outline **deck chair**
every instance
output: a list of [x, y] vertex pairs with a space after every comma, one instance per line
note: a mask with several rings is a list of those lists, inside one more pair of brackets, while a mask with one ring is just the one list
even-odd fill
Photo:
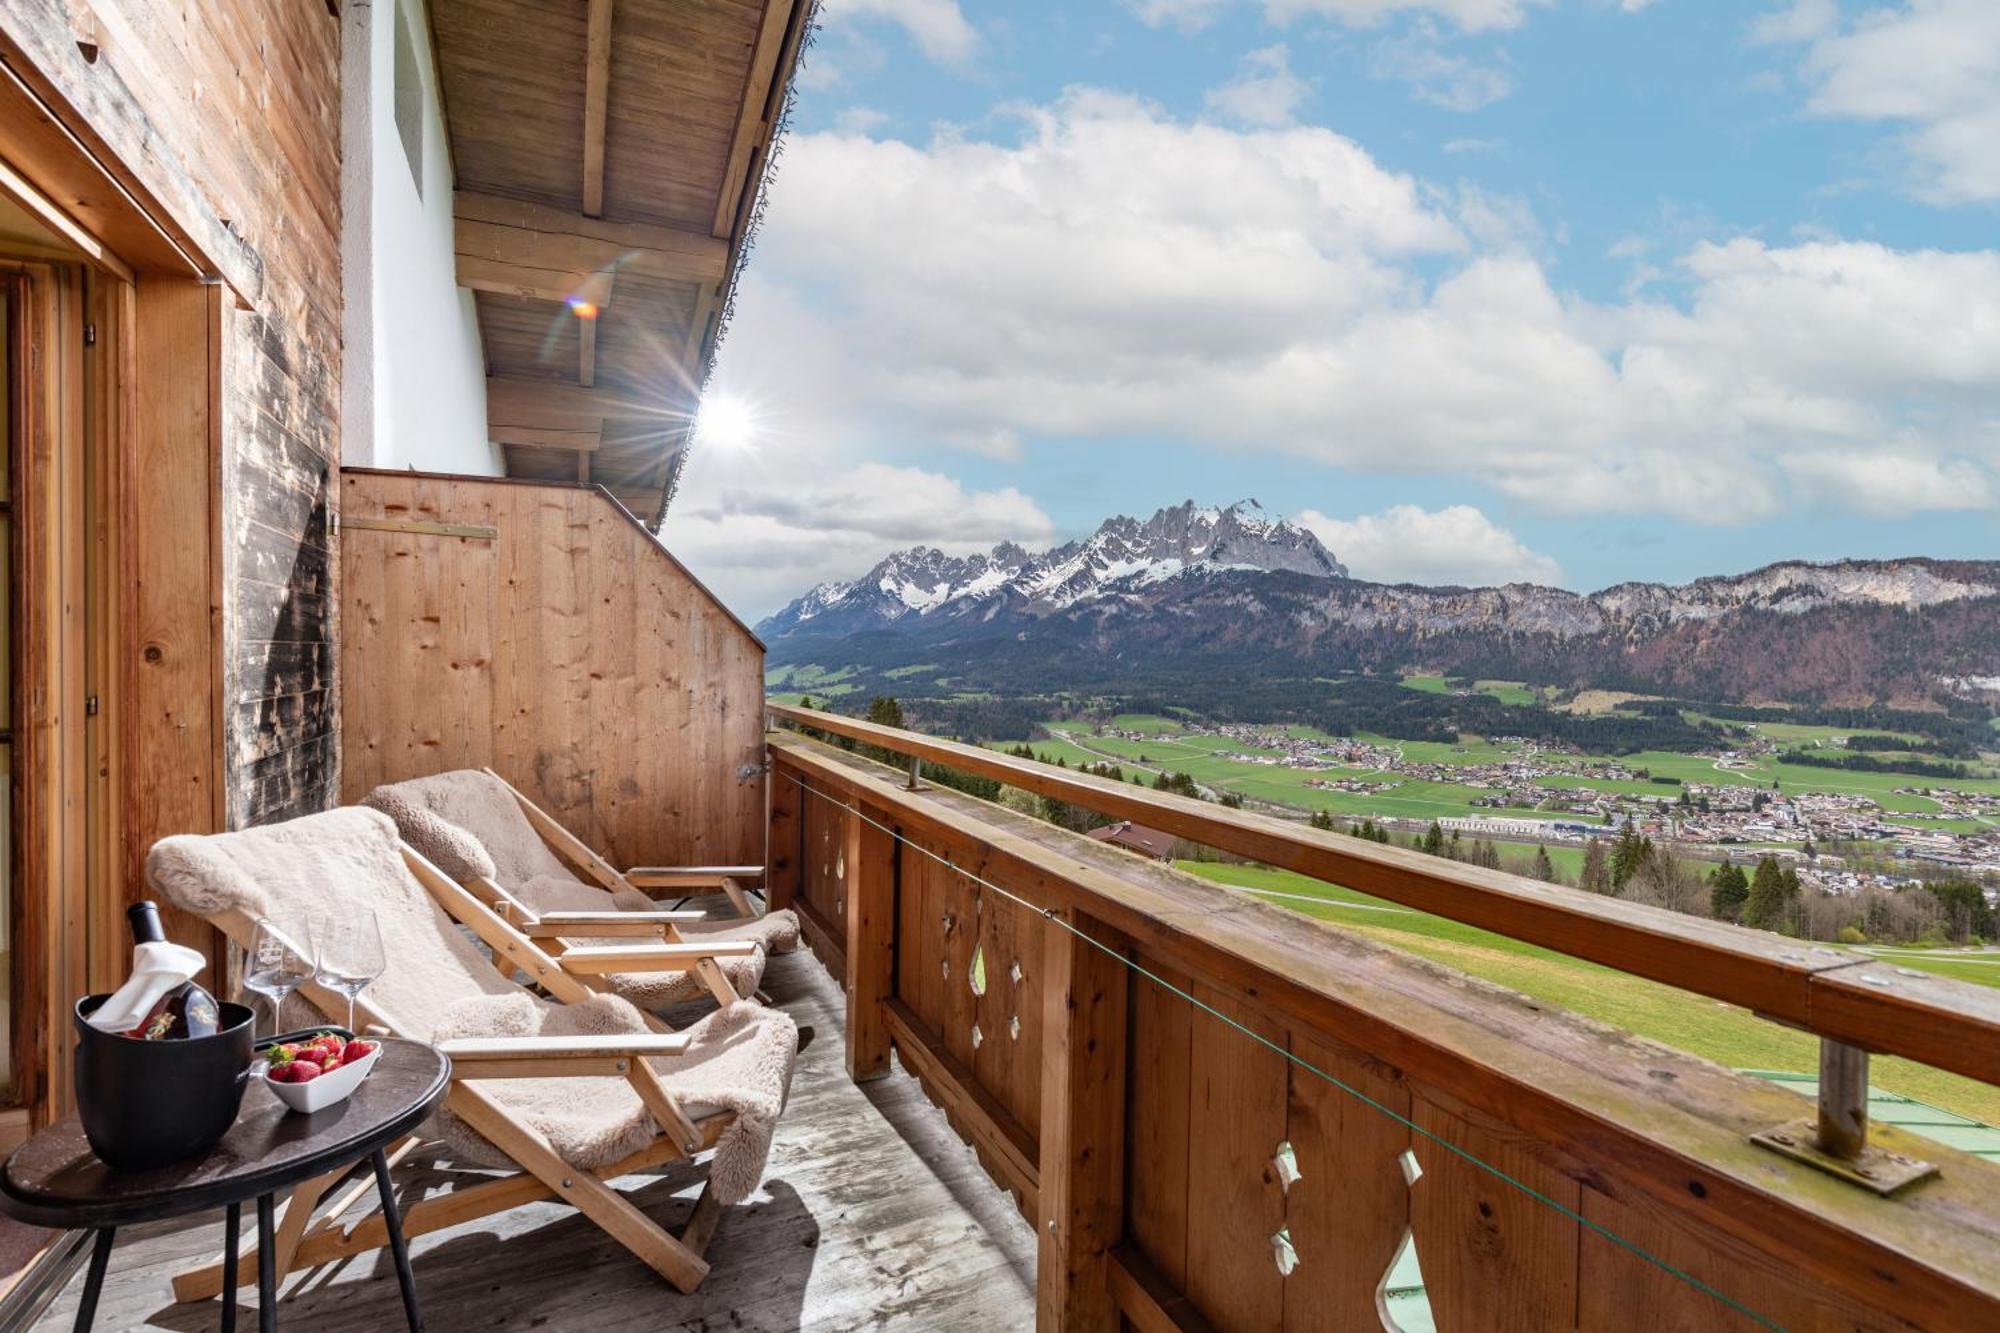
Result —
[[[509, 1173], [413, 1203], [402, 1211], [409, 1237], [553, 1197], [567, 1201], [684, 1293], [694, 1290], [709, 1269], [704, 1254], [724, 1207], [748, 1197], [760, 1180], [796, 1058], [797, 1026], [782, 1013], [734, 1000], [677, 1034], [621, 998], [586, 988], [568, 960], [545, 962], [528, 937], [399, 840], [389, 818], [351, 807], [236, 833], [163, 839], [148, 856], [147, 875], [156, 892], [246, 946], [259, 918], [302, 946], [313, 915], [373, 911], [381, 927], [388, 967], [356, 1004], [358, 1026], [435, 1044], [454, 1060], [450, 1091], [428, 1131], [443, 1140], [453, 1165], [501, 1169]], [[281, 1275], [379, 1248], [388, 1240], [379, 1212], [344, 1227], [339, 1220], [360, 1199], [359, 1186], [336, 1198], [316, 1225], [313, 1208], [342, 1178], [338, 1173], [300, 1186], [287, 1203], [272, 1248]], [[708, 1180], [686, 1227], [674, 1236], [605, 1182], [711, 1150]], [[754, 948], [743, 942], [619, 945], [611, 958], [585, 956], [582, 969], [689, 969], [700, 959]], [[471, 920], [510, 957], [525, 960], [549, 999], [502, 975], [456, 923]], [[174, 1278], [178, 1299], [202, 1299], [221, 1290], [220, 1260]], [[326, 1013], [339, 1013], [340, 999], [309, 984], [301, 991]], [[390, 1152], [398, 1161], [423, 1140], [413, 1135]]]
[[[763, 950], [758, 957], [724, 964], [732, 984], [741, 994], [753, 994], [761, 980], [765, 954], [792, 951], [798, 944], [798, 918], [787, 910], [711, 922], [704, 913], [662, 913], [645, 887], [722, 888], [744, 909], [749, 905], [738, 878], [761, 873], [760, 867], [653, 867], [621, 873], [513, 786], [488, 769], [467, 769], [377, 787], [362, 802], [394, 818], [404, 841], [434, 861], [502, 915], [512, 917], [553, 951], [610, 943], [616, 935], [655, 931], [669, 941], [750, 940]], [[603, 984], [639, 1004], [655, 1009], [699, 997], [691, 975], [656, 974], [650, 977], [614, 976]]]

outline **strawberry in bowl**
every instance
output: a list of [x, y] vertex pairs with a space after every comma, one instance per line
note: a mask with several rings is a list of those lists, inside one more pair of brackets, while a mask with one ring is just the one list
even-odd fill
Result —
[[300, 1040], [279, 1041], [257, 1051], [263, 1062], [263, 1079], [272, 1092], [293, 1111], [311, 1113], [343, 1102], [371, 1072], [381, 1051], [379, 1042], [347, 1037], [337, 1032], [323, 1031]]

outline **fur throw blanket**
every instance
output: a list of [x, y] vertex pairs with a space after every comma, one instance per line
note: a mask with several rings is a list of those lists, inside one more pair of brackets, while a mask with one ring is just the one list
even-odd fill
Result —
[[[684, 1114], [696, 1122], [723, 1111], [735, 1115], [716, 1143], [709, 1180], [720, 1204], [731, 1205], [748, 1197], [761, 1181], [775, 1129], [788, 1095], [797, 1049], [797, 1027], [789, 1015], [740, 1002], [708, 1015], [682, 1033], [690, 1042], [685, 1054], [650, 1061]], [[585, 1170], [604, 1167], [649, 1145], [660, 1130], [635, 1091], [619, 1077], [481, 1080], [475, 1085], [524, 1123], [545, 1136], [563, 1159]], [[434, 1039], [636, 1033], [650, 1031], [641, 1015], [628, 1001], [606, 994], [566, 1007], [542, 1004], [525, 993], [464, 1000], [445, 1013]], [[446, 1109], [438, 1117], [440, 1131], [453, 1152], [469, 1162], [500, 1167], [512, 1163]]]
[[147, 855], [147, 880], [162, 897], [180, 908], [207, 917], [227, 910], [269, 919], [301, 948], [309, 948], [313, 923], [333, 915], [374, 915], [382, 933], [386, 966], [366, 992], [367, 1003], [388, 1015], [402, 1035], [425, 1040], [435, 1019], [462, 998], [506, 995], [519, 989], [495, 969], [471, 938], [446, 915], [407, 868], [394, 824], [375, 810], [343, 808], [275, 824], [220, 835], [180, 835], [159, 840]]
[[[424, 810], [466, 835], [483, 849], [489, 869], [485, 872], [512, 893], [536, 876], [569, 876], [569, 872], [528, 821], [511, 789], [491, 774], [479, 769], [463, 769], [376, 787], [362, 803], [390, 815], [402, 827], [404, 811]], [[413, 830], [405, 826], [404, 837], [428, 856], [430, 852], [411, 836]]]

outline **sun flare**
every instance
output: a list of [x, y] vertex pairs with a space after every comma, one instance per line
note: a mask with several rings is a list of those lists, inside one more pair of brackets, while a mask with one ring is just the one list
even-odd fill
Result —
[[701, 405], [697, 423], [697, 438], [702, 445], [727, 453], [743, 452], [753, 448], [757, 435], [757, 417], [751, 406], [742, 399], [726, 394], [716, 394], [705, 398]]

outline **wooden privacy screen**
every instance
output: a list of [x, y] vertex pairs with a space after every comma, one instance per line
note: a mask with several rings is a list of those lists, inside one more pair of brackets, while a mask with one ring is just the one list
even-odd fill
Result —
[[607, 495], [593, 487], [352, 469], [343, 472], [342, 570], [343, 801], [357, 801], [376, 785], [464, 767], [491, 766], [615, 864], [762, 864], [764, 851], [763, 648], [757, 639]]
[[2000, 1167], [1877, 1125], [1876, 1142], [1938, 1162], [1943, 1174], [1887, 1200], [1750, 1146], [1749, 1133], [1798, 1117], [1810, 1105], [1793, 1092], [1619, 1033], [953, 790], [907, 790], [895, 771], [800, 736], [772, 734], [771, 901], [800, 908], [815, 947], [848, 987], [848, 1067], [858, 1079], [885, 1073], [891, 1047], [1037, 1227], [1040, 1327], [1283, 1330], [1383, 1328], [1379, 1290], [1405, 1240], [1414, 1245], [1438, 1329], [1627, 1329], [1636, 1315], [1671, 1330], [1781, 1327], [2000, 1327]]

